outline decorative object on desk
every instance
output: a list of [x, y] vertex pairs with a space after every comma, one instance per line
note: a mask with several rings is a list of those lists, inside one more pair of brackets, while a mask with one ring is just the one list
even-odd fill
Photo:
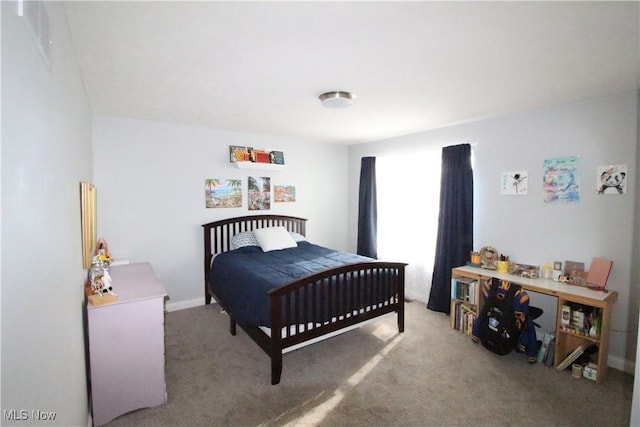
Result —
[[482, 266], [481, 262], [482, 262], [480, 253], [473, 250], [470, 254], [470, 263], [469, 265], [476, 267], [480, 267]]
[[627, 193], [627, 165], [611, 165], [607, 166], [597, 166], [597, 194], [609, 194], [618, 195]]
[[[109, 251], [108, 245], [105, 239], [100, 238], [96, 243], [93, 260], [89, 273], [89, 279], [88, 283], [90, 290], [90, 294], [88, 295], [89, 301], [92, 305], [100, 305], [108, 302], [112, 302], [116, 300], [117, 294], [113, 292], [112, 282], [109, 270], [109, 266], [111, 262], [111, 255]], [[103, 302], [101, 298], [105, 298]]]
[[562, 262], [560, 261], [554, 261], [553, 264], [552, 279], [555, 281], [559, 281], [560, 277], [563, 275]]
[[96, 264], [100, 264], [106, 268], [108, 268], [111, 262], [111, 256], [108, 245], [107, 241], [103, 238], [99, 238], [96, 242], [92, 264], [92, 265]]
[[525, 171], [518, 171], [514, 172], [502, 172], [502, 195], [527, 195], [528, 190], [527, 179], [528, 173]]
[[508, 273], [509, 269], [509, 261], [499, 260], [498, 259], [496, 268], [497, 272], [506, 273]]
[[240, 146], [230, 145], [229, 150], [230, 162], [232, 163], [246, 161], [250, 161], [250, 152], [252, 149], [252, 147]]
[[541, 269], [540, 277], [546, 279], [551, 279], [552, 277], [552, 267], [550, 262], [547, 262], [542, 265], [540, 271]]
[[509, 273], [515, 275], [522, 277], [533, 279], [538, 278], [540, 269], [539, 266], [536, 266], [521, 264], [510, 262], [509, 267]]
[[275, 164], [284, 165], [285, 163], [284, 158], [284, 154], [282, 151], [272, 150], [273, 151], [269, 151], [269, 157], [270, 163]]
[[577, 272], [584, 272], [584, 263], [580, 262], [569, 261], [565, 261], [564, 274], [564, 275], [569, 276], [569, 277]]
[[607, 281], [612, 267], [613, 261], [595, 257], [592, 260], [586, 279], [587, 286], [595, 289], [605, 291]]
[[578, 170], [579, 160], [579, 156], [562, 157], [552, 158], [544, 160], [543, 171], [543, 190], [545, 203], [564, 202], [578, 202], [580, 199], [580, 183]]
[[248, 210], [270, 210], [270, 177], [248, 177]]
[[569, 278], [568, 284], [576, 286], [582, 286], [586, 287], [587, 285], [586, 279], [587, 277], [587, 272], [581, 271], [574, 271], [572, 275]]
[[495, 248], [488, 246], [484, 246], [486, 247], [482, 247], [479, 253], [480, 255], [482, 268], [494, 270], [496, 269], [496, 263], [498, 260], [499, 255], [497, 250]]
[[238, 179], [205, 179], [205, 208], [227, 208], [242, 207], [242, 180]]
[[285, 185], [287, 184], [279, 185], [274, 185], [274, 202], [277, 203], [296, 202], [296, 189], [294, 185]]

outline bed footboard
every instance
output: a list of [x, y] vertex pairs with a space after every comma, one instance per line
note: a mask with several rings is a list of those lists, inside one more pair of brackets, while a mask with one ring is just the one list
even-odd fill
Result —
[[271, 356], [272, 384], [278, 384], [281, 376], [283, 350], [290, 347], [383, 315], [392, 312], [396, 312], [399, 333], [404, 331], [404, 269], [407, 264], [403, 263], [373, 261], [369, 262], [351, 264], [314, 274], [270, 291], [271, 334], [270, 351], [266, 351]]

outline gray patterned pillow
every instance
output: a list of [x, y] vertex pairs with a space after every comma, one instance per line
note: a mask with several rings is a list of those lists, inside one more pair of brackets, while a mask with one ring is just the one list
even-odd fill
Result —
[[245, 231], [247, 232], [242, 232], [235, 235], [233, 237], [231, 240], [231, 249], [237, 249], [242, 247], [251, 246], [260, 246], [253, 232], [251, 231]]
[[[260, 246], [259, 243], [254, 234], [253, 231], [245, 231], [247, 232], [242, 232], [235, 235], [233, 237], [231, 240], [231, 250], [236, 249], [247, 246]], [[302, 235], [295, 232], [289, 232], [291, 236], [295, 242], [305, 241], [307, 239]]]

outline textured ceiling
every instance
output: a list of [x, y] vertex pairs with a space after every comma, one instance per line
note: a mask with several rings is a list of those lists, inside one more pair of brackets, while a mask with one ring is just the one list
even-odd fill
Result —
[[[640, 87], [640, 11], [638, 2], [178, 2], [73, 2], [65, 2], [70, 29], [93, 113], [113, 115], [313, 141], [351, 144], [397, 136], [490, 116], [584, 99]], [[329, 90], [348, 90], [356, 95], [353, 107], [346, 109], [322, 108], [317, 96]]]

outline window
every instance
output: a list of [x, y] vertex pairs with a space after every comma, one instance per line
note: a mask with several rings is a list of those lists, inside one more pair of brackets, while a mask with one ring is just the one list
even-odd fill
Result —
[[406, 297], [426, 302], [428, 298], [432, 279], [437, 233], [439, 209], [441, 162], [441, 149], [433, 149], [428, 151], [386, 156], [377, 156], [376, 165], [376, 172], [378, 207], [378, 258], [382, 260], [405, 262], [409, 263], [406, 269]]

